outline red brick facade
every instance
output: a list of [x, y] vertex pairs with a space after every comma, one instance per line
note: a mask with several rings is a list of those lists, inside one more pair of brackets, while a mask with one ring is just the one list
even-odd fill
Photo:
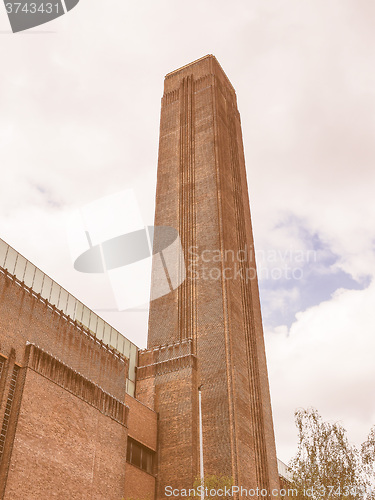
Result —
[[[159, 452], [158, 490], [160, 496], [165, 485], [191, 487], [198, 473], [197, 440], [198, 418], [197, 402], [198, 385], [202, 384], [203, 441], [205, 474], [232, 477], [235, 484], [250, 488], [278, 488], [277, 464], [257, 280], [240, 119], [234, 89], [214, 56], [207, 56], [166, 76], [162, 104], [155, 222], [155, 226], [171, 226], [179, 231], [186, 261], [187, 277], [183, 284], [170, 294], [151, 302], [148, 345], [156, 353], [160, 353], [159, 345], [174, 345], [165, 359], [154, 359], [151, 367], [148, 353], [141, 353], [139, 378], [147, 378], [154, 369], [155, 408], [164, 423], [163, 434], [175, 437], [168, 444], [168, 453], [163, 455], [164, 444]], [[164, 370], [162, 366], [183, 361], [181, 357], [174, 361], [179, 343], [191, 342], [189, 355], [195, 362], [175, 370]], [[177, 455], [190, 465], [172, 472], [170, 460]], [[173, 396], [163, 386], [176, 388], [179, 393], [178, 404], [172, 402]], [[185, 445], [188, 439], [193, 449]], [[185, 434], [189, 425], [189, 439]]]
[[118, 500], [121, 496], [125, 485], [126, 441], [127, 429], [123, 422], [110, 418], [98, 408], [86, 402], [32, 369], [27, 369], [17, 424], [4, 498], [9, 499], [18, 499], [39, 500], [43, 498], [61, 498], [82, 499], [91, 497]]

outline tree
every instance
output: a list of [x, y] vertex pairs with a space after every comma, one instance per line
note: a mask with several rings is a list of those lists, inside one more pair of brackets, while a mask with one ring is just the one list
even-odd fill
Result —
[[364, 476], [368, 491], [371, 490], [372, 494], [368, 496], [371, 500], [375, 500], [375, 426], [371, 428], [371, 429], [366, 441], [361, 445], [361, 456], [363, 471]]
[[[299, 436], [298, 450], [296, 455], [289, 465], [293, 480], [293, 486], [298, 490], [299, 498], [308, 497], [312, 500], [318, 500], [326, 498], [351, 500], [355, 498], [374, 499], [365, 489], [370, 483], [370, 471], [374, 466], [375, 435], [374, 428], [366, 442], [362, 446], [361, 454], [354, 446], [349, 444], [346, 435], [346, 430], [338, 423], [329, 423], [323, 421], [317, 410], [311, 408], [307, 409], [300, 409], [295, 412], [295, 418]], [[367, 469], [365, 467], [364, 461], [366, 461]]]

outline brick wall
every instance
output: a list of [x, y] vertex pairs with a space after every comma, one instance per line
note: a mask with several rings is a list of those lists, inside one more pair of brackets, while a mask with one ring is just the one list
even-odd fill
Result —
[[15, 355], [15, 362], [22, 364], [27, 342], [33, 343], [52, 355], [62, 360], [73, 369], [100, 386], [115, 397], [124, 400], [126, 379], [128, 367], [127, 359], [115, 354], [78, 325], [71, 322], [44, 301], [32, 295], [29, 290], [18, 285], [9, 274], [0, 271], [0, 353], [8, 356], [13, 348]]
[[154, 496], [155, 484], [155, 478], [143, 471], [132, 465], [128, 463], [126, 465], [126, 475], [125, 500], [153, 500]]
[[192, 351], [192, 344], [189, 340], [144, 351], [139, 352], [139, 367], [137, 371], [137, 391], [140, 386], [144, 397], [151, 391], [158, 417], [157, 476], [156, 498], [164, 498], [165, 486], [172, 486], [178, 488], [191, 488], [198, 473], [198, 460], [199, 446], [197, 421], [198, 423], [198, 379], [197, 360]]
[[125, 403], [129, 408], [128, 426], [129, 428], [129, 436], [153, 450], [156, 450], [157, 446], [157, 413], [138, 400], [126, 394]]
[[[126, 394], [125, 402], [129, 409], [128, 428], [129, 426], [129, 436], [148, 448], [155, 451], [154, 460], [154, 472], [156, 472], [157, 446], [157, 426], [158, 420], [157, 413], [139, 401]], [[155, 474], [152, 475], [127, 462], [126, 467], [125, 500], [153, 500], [155, 492]]]
[[12, 409], [11, 418], [16, 429], [12, 440], [12, 435], [8, 435], [1, 465], [3, 471], [8, 467], [7, 475], [1, 474], [6, 480], [3, 500], [39, 500], [43, 498], [70, 499], [74, 500], [92, 498], [107, 500], [119, 500], [124, 493], [127, 432], [127, 411], [126, 407], [77, 374], [48, 355], [36, 360], [39, 349], [34, 349], [31, 354], [32, 360], [27, 366], [21, 369], [21, 374], [17, 382], [19, 394]]
[[[234, 89], [214, 56], [208, 56], [166, 76], [161, 114], [155, 224], [172, 226], [179, 231], [186, 261], [187, 278], [177, 290], [152, 302], [150, 308], [148, 347], [154, 349], [161, 345], [191, 340], [193, 354], [197, 357], [202, 396], [204, 462], [206, 474], [232, 476], [235, 483], [250, 488], [278, 488], [278, 478], [270, 399], [253, 244], [240, 118]], [[175, 417], [178, 400], [171, 408], [168, 401], [173, 397], [169, 391], [156, 393], [159, 381], [164, 381], [165, 376], [155, 372], [155, 410], [165, 407], [172, 411], [177, 425], [182, 425], [175, 435], [183, 434], [185, 422]], [[169, 450], [169, 443], [163, 443], [160, 436], [159, 473], [169, 475], [169, 482], [181, 481], [180, 469], [170, 467], [170, 455], [164, 452], [164, 445]], [[185, 390], [179, 372], [168, 374], [168, 385], [185, 397]], [[197, 411], [186, 411], [186, 420], [197, 430]], [[212, 256], [204, 263], [202, 253], [216, 252], [217, 261]], [[151, 395], [151, 386], [140, 385], [145, 394]], [[193, 387], [192, 397], [196, 397], [197, 389]], [[181, 400], [181, 413], [185, 404]], [[193, 253], [201, 256], [198, 261]]]

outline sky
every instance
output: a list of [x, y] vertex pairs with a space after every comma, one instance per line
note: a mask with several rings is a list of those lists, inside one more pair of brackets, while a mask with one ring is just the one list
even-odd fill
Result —
[[[375, 58], [375, 4], [370, 0], [293, 0], [171, 1], [82, 0], [67, 14], [47, 24], [13, 35], [4, 8], [0, 7], [0, 237], [93, 309], [106, 309], [111, 299], [109, 290], [93, 276], [83, 276], [72, 268], [63, 216], [68, 211], [129, 188], [134, 190], [145, 224], [153, 224], [161, 95], [165, 74], [207, 54], [215, 54], [236, 90], [242, 123], [252, 219], [257, 261], [278, 458], [286, 462], [296, 453], [297, 435], [293, 417], [296, 408], [316, 407], [325, 420], [338, 421], [347, 429], [349, 440], [356, 445], [364, 441], [375, 420], [374, 382], [375, 378], [375, 201], [373, 196], [375, 176], [375, 72], [372, 65]], [[140, 347], [145, 346], [147, 333], [147, 309], [123, 313], [103, 312], [102, 316]]]

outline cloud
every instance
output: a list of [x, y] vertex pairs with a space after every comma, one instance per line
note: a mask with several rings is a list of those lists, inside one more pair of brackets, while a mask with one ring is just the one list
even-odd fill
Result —
[[364, 290], [337, 290], [332, 299], [298, 313], [296, 320], [291, 326], [287, 336], [285, 330], [276, 329], [266, 335], [271, 390], [275, 420], [276, 435], [279, 454], [288, 460], [296, 446], [296, 433], [291, 416], [296, 408], [313, 406], [317, 408], [325, 419], [341, 421], [347, 429], [349, 439], [357, 444], [363, 441], [375, 418], [375, 403], [371, 395], [374, 389], [375, 367], [373, 360], [373, 353], [375, 349], [375, 311], [373, 306], [375, 298], [375, 282]]

